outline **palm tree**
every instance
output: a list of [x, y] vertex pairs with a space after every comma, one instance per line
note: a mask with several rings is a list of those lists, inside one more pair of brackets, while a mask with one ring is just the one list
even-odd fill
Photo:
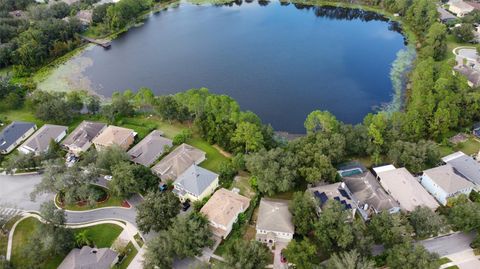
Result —
[[360, 256], [356, 249], [351, 251], [333, 255], [328, 262], [327, 267], [329, 269], [374, 269], [375, 267], [374, 262]]
[[91, 240], [88, 234], [88, 230], [83, 230], [75, 235], [75, 241], [78, 247], [81, 247], [87, 245], [91, 245]]

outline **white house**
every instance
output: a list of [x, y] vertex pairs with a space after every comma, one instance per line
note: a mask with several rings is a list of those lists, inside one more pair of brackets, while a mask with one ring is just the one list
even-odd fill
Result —
[[461, 194], [469, 195], [475, 185], [463, 177], [454, 169], [452, 165], [448, 163], [445, 165], [430, 169], [424, 171], [421, 177], [421, 183], [424, 188], [431, 194], [435, 197], [440, 204], [445, 205], [447, 204], [449, 198], [451, 198]]
[[435, 199], [426, 191], [412, 174], [405, 168], [396, 168], [392, 165], [378, 167], [374, 168], [373, 169], [376, 173], [381, 185], [399, 204], [404, 211], [413, 211], [416, 207], [421, 206], [435, 210], [439, 205]]
[[259, 211], [256, 228], [256, 240], [266, 244], [271, 247], [277, 242], [289, 243], [293, 238], [294, 230], [294, 226], [292, 222], [292, 216], [288, 208], [288, 201], [262, 198], [260, 202]]
[[246, 211], [251, 201], [248, 198], [223, 188], [216, 191], [200, 211], [202, 213], [206, 216], [209, 221], [210, 227], [213, 234], [221, 238], [226, 238], [232, 230], [233, 224], [237, 221], [238, 215]]
[[196, 201], [201, 200], [209, 195], [211, 195], [219, 185], [218, 179], [219, 175], [206, 169], [193, 164], [175, 180], [174, 184], [174, 188], [173, 192], [177, 195], [182, 202], [187, 201], [185, 200]]

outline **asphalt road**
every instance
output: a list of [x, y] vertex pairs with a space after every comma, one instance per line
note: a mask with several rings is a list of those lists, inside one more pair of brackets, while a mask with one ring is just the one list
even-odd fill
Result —
[[445, 256], [450, 255], [472, 249], [469, 246], [473, 240], [476, 234], [472, 233], [464, 234], [466, 233], [456, 233], [450, 235], [438, 237], [433, 239], [424, 240], [419, 242], [421, 244], [430, 252], [435, 252], [441, 256]]
[[[41, 204], [54, 198], [54, 194], [45, 194], [37, 196], [36, 200], [32, 201], [30, 198], [30, 193], [34, 190], [34, 186], [41, 181], [41, 175], [36, 174], [34, 175], [19, 175], [15, 176], [7, 175], [0, 175], [0, 208], [12, 208], [30, 211], [38, 211]], [[89, 211], [67, 212], [67, 220], [68, 224], [75, 224], [80, 223], [93, 222], [98, 220], [111, 219], [126, 221], [136, 226], [135, 218], [136, 214], [136, 211], [133, 207], [129, 209], [123, 208], [103, 208]]]
[[16, 176], [6, 175], [0, 175], [0, 207], [15, 208], [30, 211], [28, 210], [38, 211], [42, 203], [49, 200], [52, 200], [54, 196], [53, 194], [48, 194], [38, 195], [35, 201], [30, 200], [30, 194], [33, 190], [35, 185], [41, 181], [41, 175], [20, 175]]

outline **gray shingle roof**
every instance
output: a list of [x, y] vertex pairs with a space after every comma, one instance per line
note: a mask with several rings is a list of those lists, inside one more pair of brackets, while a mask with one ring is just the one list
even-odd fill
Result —
[[393, 208], [399, 208], [399, 204], [383, 190], [379, 183], [375, 178], [372, 173], [368, 171], [362, 174], [353, 175], [351, 176], [343, 177], [345, 184], [350, 191], [353, 195], [359, 202], [361, 207], [366, 204], [374, 208], [379, 211], [389, 210]]
[[446, 163], [448, 163], [460, 173], [467, 179], [475, 184], [480, 185], [480, 163], [476, 161], [470, 156], [466, 155], [462, 152], [456, 152], [441, 159]]
[[141, 141], [130, 150], [127, 152], [131, 156], [131, 160], [136, 163], [141, 164], [148, 167], [154, 163], [164, 152], [166, 147], [172, 147], [172, 140], [167, 138], [163, 137], [163, 132], [156, 130], [154, 130]]
[[455, 193], [461, 190], [472, 187], [475, 185], [466, 179], [459, 173], [455, 170], [451, 164], [447, 163], [446, 165], [441, 166], [430, 169], [424, 171], [424, 174], [428, 176], [432, 180], [446, 192], [449, 193]]
[[258, 230], [263, 230], [279, 232], [290, 233], [294, 233], [294, 226], [292, 222], [292, 216], [288, 208], [288, 201], [262, 198], [260, 202], [259, 211], [256, 228]]
[[48, 150], [49, 145], [51, 140], [59, 137], [62, 133], [68, 131], [66, 126], [55, 125], [45, 124], [38, 130], [26, 141], [20, 147], [24, 147], [35, 152], [42, 152]]
[[65, 140], [62, 144], [68, 147], [74, 147], [83, 148], [89, 142], [91, 146], [92, 141], [107, 125], [104, 123], [97, 122], [83, 121]]
[[71, 251], [63, 261], [57, 269], [109, 269], [117, 257], [118, 255], [116, 252], [108, 248], [94, 249], [88, 246], [85, 246], [80, 249], [76, 248]]
[[192, 165], [175, 180], [174, 184], [179, 188], [194, 194], [196, 196], [200, 196], [205, 190], [209, 186], [210, 186], [213, 181], [218, 178], [218, 174], [215, 173], [203, 168], [196, 165]]
[[25, 134], [30, 129], [35, 127], [35, 123], [25, 122], [12, 122], [12, 123], [5, 127], [1, 133], [0, 134], [0, 152], [1, 150], [5, 150], [8, 148]]
[[193, 164], [198, 164], [205, 159], [206, 153], [194, 147], [187, 144], [182, 144], [166, 156], [151, 169], [164, 180], [174, 180], [188, 168]]

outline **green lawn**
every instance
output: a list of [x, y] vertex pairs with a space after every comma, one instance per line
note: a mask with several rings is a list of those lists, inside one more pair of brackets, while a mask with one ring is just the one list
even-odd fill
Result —
[[442, 257], [444, 258], [440, 258], [439, 261], [440, 265], [442, 265], [450, 262], [452, 261], [448, 258], [446, 257]]
[[141, 248], [142, 246], [143, 248], [144, 242], [139, 233], [138, 233], [134, 235], [134, 238], [137, 243]]
[[457, 151], [461, 151], [468, 155], [477, 154], [480, 150], [480, 142], [474, 138], [472, 137], [466, 141], [453, 146], [441, 146], [440, 149], [442, 156], [444, 156], [452, 153]]
[[123, 228], [117, 225], [113, 224], [100, 224], [98, 225], [92, 226], [84, 228], [80, 228], [74, 229], [74, 233], [77, 234], [86, 230], [89, 237], [93, 242], [96, 247], [101, 248], [110, 247], [115, 240], [120, 234], [123, 230]]
[[240, 190], [240, 194], [249, 198], [253, 198], [254, 197], [256, 193], [255, 192], [251, 186], [249, 180], [250, 180], [250, 176], [249, 174], [245, 172], [241, 172], [233, 182], [232, 184], [232, 188], [237, 188]]
[[196, 137], [193, 138], [188, 140], [187, 143], [206, 152], [206, 160], [199, 165], [202, 167], [211, 170], [215, 172], [219, 172], [221, 163], [228, 160], [228, 158], [221, 153], [214, 147], [204, 140], [200, 138]]
[[115, 265], [113, 268], [116, 269], [126, 269], [131, 262], [137, 254], [138, 252], [137, 250], [132, 243], [130, 241], [126, 247], [126, 255], [123, 259], [120, 264]]
[[[24, 263], [20, 257], [20, 253], [23, 246], [27, 242], [28, 238], [34, 234], [39, 228], [40, 222], [36, 218], [30, 217], [20, 222], [17, 226], [13, 237], [12, 254], [12, 262], [15, 268], [22, 268]], [[76, 234], [85, 230], [88, 230], [89, 237], [97, 247], [101, 248], [104, 247], [110, 247], [115, 240], [123, 230], [121, 227], [113, 224], [102, 224], [84, 228], [74, 229], [74, 233]], [[42, 267], [46, 269], [53, 269], [57, 268], [64, 258], [63, 256], [51, 256]]]
[[8, 220], [6, 224], [5, 224], [3, 228], [7, 233], [5, 234], [0, 233], [0, 256], [5, 255], [6, 255], [7, 250], [8, 238], [8, 233], [12, 227], [16, 221], [17, 221], [22, 217], [17, 215], [17, 216], [14, 217]]

